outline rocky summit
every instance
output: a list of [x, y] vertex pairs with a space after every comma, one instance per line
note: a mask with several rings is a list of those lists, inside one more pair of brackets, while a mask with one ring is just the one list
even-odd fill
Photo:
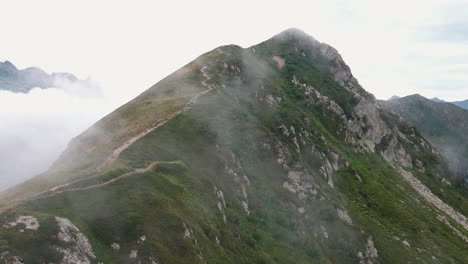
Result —
[[0, 194], [0, 260], [6, 263], [143, 263], [174, 264], [181, 263], [462, 263], [468, 263], [468, 207], [465, 187], [455, 184], [442, 184], [453, 179], [448, 165], [436, 149], [412, 125], [379, 104], [374, 97], [362, 88], [336, 50], [296, 29], [289, 29], [260, 44], [247, 48], [231, 45], [219, 47], [201, 56], [159, 82], [136, 98], [104, 118], [72, 141], [49, 171]]

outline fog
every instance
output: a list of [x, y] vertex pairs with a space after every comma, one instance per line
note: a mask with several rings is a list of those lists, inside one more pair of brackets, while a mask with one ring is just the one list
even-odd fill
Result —
[[115, 100], [111, 100], [104, 95], [99, 85], [90, 80], [73, 83], [68, 83], [64, 80], [56, 81], [58, 88], [49, 88], [45, 89], [35, 88], [28, 93], [14, 93], [0, 90], [0, 190], [6, 189], [46, 170], [65, 148], [71, 138], [77, 135], [113, 109], [120, 103]]

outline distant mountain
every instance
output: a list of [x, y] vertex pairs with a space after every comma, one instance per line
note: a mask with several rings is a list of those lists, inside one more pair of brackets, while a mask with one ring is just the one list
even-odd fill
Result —
[[17, 69], [10, 61], [6, 61], [4, 62], [0, 62], [0, 90], [5, 90], [15, 92], [27, 93], [33, 88], [37, 87], [42, 88], [56, 87], [61, 85], [65, 82], [71, 83], [79, 81], [77, 77], [72, 74], [68, 73], [55, 73], [49, 74], [45, 72], [40, 68], [32, 67], [21, 70]]
[[468, 180], [468, 111], [439, 99], [435, 98], [429, 100], [422, 96], [418, 95], [412, 95], [395, 100], [383, 102], [384, 106], [398, 114], [411, 123], [439, 149], [449, 162], [451, 170], [456, 174]]
[[444, 102], [448, 103], [453, 104], [464, 109], [467, 109], [468, 111], [468, 100], [461, 101], [457, 101], [449, 102], [443, 100], [436, 97], [435, 98], [431, 98], [430, 100], [436, 102]]
[[47, 172], [0, 194], [0, 257], [7, 263], [93, 263], [192, 264], [222, 263], [285, 264], [358, 263], [362, 264], [427, 263], [467, 263], [468, 210], [467, 197], [456, 182], [447, 185], [452, 175], [440, 155], [415, 127], [380, 105], [373, 96], [362, 88], [337, 50], [296, 29], [290, 29], [248, 49], [233, 45], [222, 46], [204, 54], [159, 82], [128, 103], [111, 113], [72, 141], [67, 149]]
[[451, 102], [451, 103], [456, 105], [460, 107], [468, 110], [468, 99], [463, 101], [459, 101]]
[[389, 101], [393, 100], [398, 99], [401, 97], [395, 95], [391, 97], [387, 100]]
[[433, 101], [436, 102], [445, 102], [445, 101], [436, 97], [429, 99]]

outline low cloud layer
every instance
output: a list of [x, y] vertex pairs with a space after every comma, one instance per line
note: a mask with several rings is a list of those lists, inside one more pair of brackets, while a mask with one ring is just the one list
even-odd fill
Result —
[[76, 83], [61, 83], [59, 88], [51, 88], [45, 89], [35, 88], [28, 93], [13, 93], [6, 91], [0, 91], [0, 190], [6, 189], [46, 170], [65, 148], [71, 138], [77, 135], [95, 122], [116, 107], [116, 103], [109, 100], [104, 97], [97, 86], [88, 81]]

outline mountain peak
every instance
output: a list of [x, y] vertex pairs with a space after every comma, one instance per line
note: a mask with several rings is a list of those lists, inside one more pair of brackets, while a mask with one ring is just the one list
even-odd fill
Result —
[[446, 102], [444, 100], [437, 98], [439, 97], [436, 97], [429, 99], [436, 102]]
[[3, 74], [10, 74], [17, 71], [18, 69], [8, 60], [4, 62], [0, 62], [0, 75]]
[[278, 39], [290, 41], [296, 42], [294, 41], [308, 41], [313, 44], [317, 45], [321, 44], [317, 40], [310, 35], [306, 33], [302, 30], [297, 28], [290, 28], [281, 32], [273, 37], [273, 39]]
[[57, 80], [66, 80], [73, 83], [80, 80], [72, 74], [68, 73], [57, 73], [49, 74], [40, 68], [36, 67], [31, 67], [20, 70], [13, 65], [9, 60], [4, 62], [0, 62], [0, 90], [5, 90], [15, 92], [22, 92], [26, 93], [35, 87], [46, 88], [53, 87], [57, 85]]

